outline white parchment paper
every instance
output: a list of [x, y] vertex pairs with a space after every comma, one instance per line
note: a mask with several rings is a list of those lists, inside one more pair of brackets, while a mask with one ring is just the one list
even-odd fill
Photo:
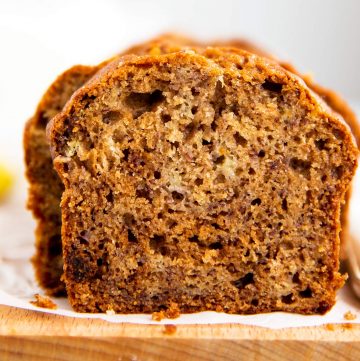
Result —
[[[160, 324], [152, 320], [150, 314], [123, 315], [93, 314], [84, 314], [73, 312], [66, 298], [52, 298], [59, 308], [55, 310], [44, 309], [32, 305], [29, 301], [34, 300], [34, 293], [44, 293], [36, 284], [31, 263], [29, 259], [34, 252], [33, 242], [34, 238], [33, 233], [34, 223], [29, 213], [25, 210], [26, 188], [25, 181], [21, 179], [16, 189], [6, 202], [0, 205], [0, 304], [26, 309], [72, 317], [85, 318], [99, 318], [110, 322], [125, 323], [123, 322], [142, 324]], [[231, 315], [213, 312], [205, 312], [193, 314], [185, 314], [176, 319], [164, 319], [159, 323], [184, 324], [206, 324], [235, 323], [265, 327], [274, 329], [294, 327], [315, 326], [330, 323], [360, 323], [360, 301], [356, 298], [347, 284], [338, 294], [336, 304], [330, 312], [322, 316], [307, 316], [295, 314], [277, 313], [254, 315]], [[360, 199], [358, 189], [356, 189], [353, 200], [351, 213], [352, 231], [360, 235]], [[351, 321], [345, 319], [344, 314], [349, 311], [357, 317]]]

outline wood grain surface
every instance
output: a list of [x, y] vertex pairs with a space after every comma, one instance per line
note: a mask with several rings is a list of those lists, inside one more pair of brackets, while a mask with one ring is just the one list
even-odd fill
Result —
[[78, 319], [13, 308], [0, 305], [0, 361], [34, 360], [39, 361], [51, 360], [66, 361], [90, 360], [113, 361], [145, 361], [220, 360], [231, 361], [243, 360], [256, 361], [267, 360], [271, 361], [284, 360], [314, 360], [319, 361], [360, 360], [360, 326], [348, 324], [276, 330], [234, 324], [216, 325], [185, 325], [181, 326], [117, 324], [95, 319]]

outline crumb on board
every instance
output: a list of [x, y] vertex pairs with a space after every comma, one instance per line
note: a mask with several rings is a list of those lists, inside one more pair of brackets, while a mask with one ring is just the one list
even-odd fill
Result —
[[30, 301], [30, 303], [38, 307], [50, 309], [57, 309], [57, 305], [47, 296], [43, 296], [39, 294], [35, 294], [34, 297], [35, 297], [35, 301]]
[[164, 331], [162, 332], [166, 335], [172, 335], [176, 333], [177, 329], [177, 327], [175, 325], [171, 324], [166, 324], [164, 327]]
[[171, 302], [169, 307], [165, 310], [162, 310], [158, 312], [153, 312], [152, 315], [152, 320], [157, 321], [159, 322], [165, 318], [171, 319], [175, 319], [179, 317], [180, 315], [180, 310], [178, 304], [174, 302]]
[[328, 324], [325, 325], [325, 326], [328, 331], [334, 331], [335, 329], [335, 325], [330, 323]]
[[344, 314], [343, 318], [344, 316], [344, 319], [349, 321], [354, 320], [358, 317], [350, 311], [348, 311]]
[[153, 312], [152, 315], [152, 319], [153, 321], [157, 321], [159, 322], [163, 319], [165, 318], [165, 312], [162, 310], [158, 312]]
[[172, 302], [171, 301], [170, 306], [165, 312], [166, 319], [167, 318], [174, 319], [179, 317], [180, 315], [180, 311], [179, 307], [177, 303]]

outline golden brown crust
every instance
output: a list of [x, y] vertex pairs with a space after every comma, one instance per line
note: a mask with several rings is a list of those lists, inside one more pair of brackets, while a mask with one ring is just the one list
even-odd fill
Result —
[[[344, 281], [338, 272], [339, 256], [340, 205], [356, 168], [358, 152], [351, 133], [342, 118], [333, 112], [297, 77], [273, 61], [239, 50], [208, 48], [150, 56], [123, 57], [110, 64], [74, 94], [61, 113], [53, 118], [47, 128], [56, 168], [65, 185], [62, 203], [62, 237], [64, 246], [65, 278], [71, 304], [79, 312], [96, 312], [111, 309], [117, 312], [155, 312], [163, 305], [178, 304], [181, 312], [188, 312], [223, 308], [226, 312], [249, 313], [280, 310], [307, 313], [323, 313], [334, 304], [336, 291]], [[231, 124], [241, 124], [240, 130], [249, 129], [247, 135], [256, 145], [265, 147], [261, 139], [268, 139], [275, 144], [264, 150], [246, 148], [247, 140], [235, 132], [236, 152], [224, 151], [223, 155], [210, 153], [215, 165], [206, 171], [215, 177], [212, 185], [201, 179], [189, 194], [185, 208], [184, 195], [170, 187], [169, 191], [175, 199], [159, 206], [160, 211], [170, 205], [176, 210], [160, 216], [179, 223], [175, 234], [180, 247], [168, 242], [169, 227], [164, 235], [156, 228], [159, 221], [146, 200], [157, 183], [142, 174], [148, 168], [162, 171], [155, 178], [162, 182], [162, 175], [172, 171], [171, 167], [159, 162], [174, 154], [170, 146], [168, 154], [161, 153], [168, 143], [180, 137], [175, 145], [176, 165], [185, 167], [182, 174], [202, 174], [196, 159], [207, 159], [209, 140], [201, 144], [194, 134], [194, 127], [204, 134], [205, 119], [213, 113], [212, 127], [207, 128], [213, 142], [232, 138], [232, 134], [218, 130]], [[225, 184], [224, 195], [232, 191], [237, 178], [231, 180], [231, 162], [222, 168], [228, 154], [237, 160], [238, 177], [253, 175], [251, 182], [244, 184], [236, 197], [245, 197], [229, 209], [227, 203], [212, 202], [209, 209], [202, 205], [207, 196], [191, 204], [191, 194], [198, 194], [199, 184], [216, 197], [220, 191], [215, 180]], [[201, 228], [193, 224], [199, 219], [196, 212], [206, 217], [216, 204], [222, 204], [211, 223]], [[287, 191], [288, 199], [277, 207], [267, 191], [267, 184], [271, 184], [277, 197]], [[281, 229], [267, 234], [261, 241], [256, 232], [263, 228], [260, 224], [280, 225]], [[253, 263], [239, 261], [243, 245], [248, 248], [243, 257], [251, 259], [251, 252], [265, 253]], [[266, 177], [257, 176], [254, 169], [244, 172], [246, 156], [253, 160], [258, 172], [265, 172]], [[242, 237], [251, 234], [248, 244], [244, 238], [231, 249], [229, 235], [233, 233]], [[246, 201], [252, 206], [251, 213], [232, 216]], [[197, 139], [191, 149], [202, 149], [192, 158], [185, 139]], [[282, 222], [273, 221], [269, 205], [281, 213]], [[136, 228], [130, 228], [134, 219], [147, 210], [146, 220], [139, 221]], [[168, 117], [170, 112], [178, 133], [169, 132]], [[276, 157], [275, 147], [281, 159], [286, 159], [279, 171], [277, 162], [270, 166]], [[201, 244], [217, 234], [224, 238], [208, 245]], [[262, 223], [252, 223], [253, 212], [261, 212]], [[263, 195], [250, 201], [246, 196], [255, 190]], [[197, 112], [202, 112], [197, 124], [187, 123]], [[195, 279], [187, 276], [193, 269], [202, 276]], [[125, 163], [129, 162], [131, 177], [126, 177]], [[222, 233], [220, 222], [226, 223], [229, 231]], [[166, 177], [159, 189], [167, 192]], [[269, 249], [267, 254], [261, 245], [267, 241]], [[287, 214], [290, 205], [296, 205], [292, 214]], [[143, 131], [132, 125], [135, 121], [141, 124]], [[142, 181], [133, 190], [133, 182], [138, 179]], [[225, 174], [215, 175], [219, 166]], [[152, 199], [154, 206], [164, 198]], [[115, 137], [117, 144], [107, 143]], [[157, 131], [150, 131], [152, 123]], [[261, 127], [267, 121], [268, 129]], [[240, 262], [237, 269], [233, 262]]]

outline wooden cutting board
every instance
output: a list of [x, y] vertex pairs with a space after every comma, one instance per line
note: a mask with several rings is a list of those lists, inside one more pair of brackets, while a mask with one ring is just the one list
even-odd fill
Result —
[[25, 310], [0, 305], [0, 361], [30, 360], [43, 361], [47, 360], [76, 361], [94, 360], [109, 361], [175, 361], [194, 360], [198, 361], [213, 360], [239, 361], [237, 360], [258, 361], [267, 360], [271, 361], [284, 360], [312, 360], [321, 361], [360, 360], [360, 325], [348, 324], [276, 330], [234, 324], [214, 325], [185, 325], [181, 326], [117, 324], [95, 319], [78, 319]]

